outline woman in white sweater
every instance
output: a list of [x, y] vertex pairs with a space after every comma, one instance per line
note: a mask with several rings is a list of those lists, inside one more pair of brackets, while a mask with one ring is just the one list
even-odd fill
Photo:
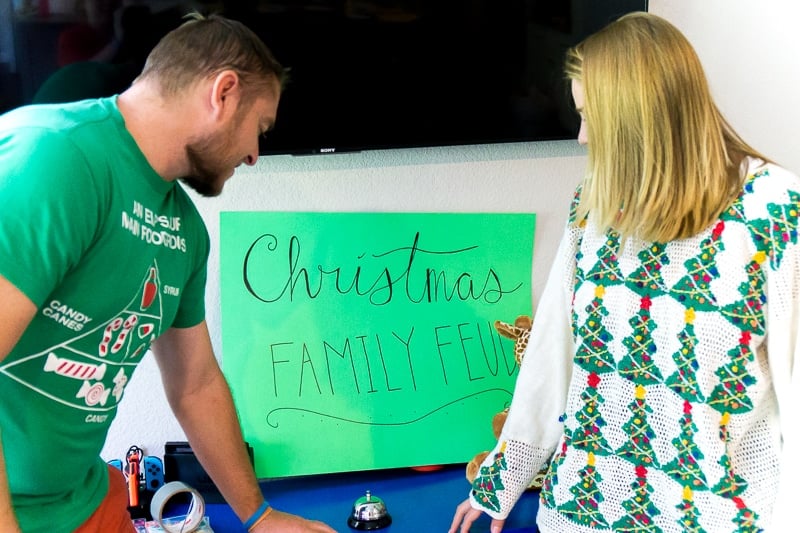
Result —
[[799, 178], [760, 155], [734, 132], [714, 105], [699, 59], [685, 37], [667, 21], [651, 14], [633, 13], [618, 20], [568, 51], [566, 69], [581, 122], [579, 141], [588, 145], [588, 169], [573, 201], [570, 218], [537, 313], [507, 421], [496, 447], [483, 463], [468, 498], [457, 509], [450, 532], [465, 532], [483, 512], [492, 517], [491, 532], [501, 532], [505, 518], [534, 475], [549, 463], [536, 522], [543, 533], [612, 531], [647, 532], [792, 532], [791, 491], [798, 468], [797, 411], [800, 393], [794, 368], [800, 313]]

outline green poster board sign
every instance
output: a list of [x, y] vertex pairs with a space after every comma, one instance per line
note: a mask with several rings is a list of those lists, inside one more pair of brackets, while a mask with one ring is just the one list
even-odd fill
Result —
[[494, 328], [494, 320], [512, 322], [518, 315], [531, 313], [531, 270], [535, 214], [296, 213], [284, 212], [222, 212], [220, 222], [223, 367], [235, 397], [245, 437], [254, 448], [257, 474], [261, 478], [463, 462], [494, 444], [490, 418], [509, 404], [518, 370], [511, 341], [500, 336]]

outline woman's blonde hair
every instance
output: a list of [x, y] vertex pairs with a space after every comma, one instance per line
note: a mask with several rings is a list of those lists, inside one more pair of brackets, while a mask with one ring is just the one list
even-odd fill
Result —
[[584, 93], [584, 110], [588, 139], [588, 166], [576, 219], [583, 220], [590, 212], [601, 228], [615, 230], [624, 238], [635, 236], [645, 240], [663, 242], [692, 236], [707, 228], [739, 194], [742, 184], [741, 164], [745, 156], [764, 158], [740, 138], [722, 116], [713, 101], [699, 58], [686, 38], [666, 20], [647, 13], [632, 13], [617, 20], [568, 51], [565, 68], [566, 78], [580, 82]]

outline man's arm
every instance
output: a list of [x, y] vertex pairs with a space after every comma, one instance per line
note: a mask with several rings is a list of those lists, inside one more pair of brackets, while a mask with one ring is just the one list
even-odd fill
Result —
[[[4, 277], [0, 275], [0, 361], [4, 360], [16, 344], [35, 315], [36, 311], [36, 305]], [[3, 530], [12, 533], [19, 531], [14, 513], [11, 504], [10, 492], [8, 486], [4, 456], [2, 446], [2, 439], [0, 439], [0, 524], [3, 524]]]
[[[204, 322], [191, 328], [171, 328], [153, 343], [152, 350], [158, 363], [167, 398], [198, 459], [239, 518], [244, 522], [257, 510], [264, 500], [246, 451], [239, 422], [228, 385], [214, 356], [206, 324]], [[333, 533], [332, 529], [319, 522], [309, 521], [273, 509], [268, 516], [250, 531], [256, 532], [307, 533]]]

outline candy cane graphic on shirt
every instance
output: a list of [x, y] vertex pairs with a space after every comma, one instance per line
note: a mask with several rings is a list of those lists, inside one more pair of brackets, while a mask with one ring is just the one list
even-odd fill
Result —
[[116, 340], [111, 348], [111, 353], [117, 353], [123, 346], [127, 338], [128, 334], [134, 327], [138, 322], [138, 317], [135, 315], [130, 315], [125, 321], [122, 330], [119, 334]]
[[[139, 320], [137, 315], [131, 314], [123, 321], [122, 317], [117, 317], [105, 327], [103, 338], [99, 346], [99, 353], [102, 358], [110, 353], [115, 354], [121, 350], [124, 345], [131, 330], [135, 327]], [[120, 330], [115, 339], [113, 335], [117, 330]], [[109, 345], [113, 339], [114, 340], [109, 352]]]
[[120, 329], [123, 323], [123, 319], [121, 317], [117, 317], [105, 327], [103, 338], [99, 346], [99, 353], [102, 358], [108, 354], [108, 346], [112, 338], [114, 332]]

